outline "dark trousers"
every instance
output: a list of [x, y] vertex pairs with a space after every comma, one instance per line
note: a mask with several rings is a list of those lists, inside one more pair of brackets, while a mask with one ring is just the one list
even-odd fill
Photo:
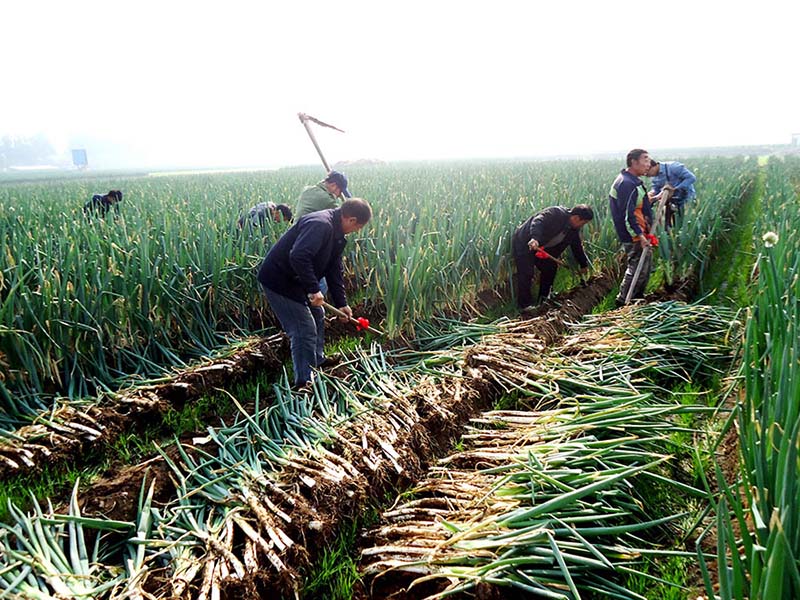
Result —
[[687, 198], [678, 199], [672, 198], [666, 207], [665, 216], [665, 229], [668, 230], [677, 225], [679, 228], [682, 223], [684, 215], [684, 207], [687, 201]]
[[312, 307], [284, 296], [267, 288], [262, 283], [262, 288], [272, 309], [290, 340], [290, 344], [294, 370], [294, 385], [301, 385], [311, 381], [311, 370], [324, 360], [324, 331], [325, 323], [323, 307]]
[[625, 251], [627, 260], [626, 270], [616, 300], [618, 304], [624, 303], [633, 281], [634, 276], [640, 261], [644, 261], [642, 270], [633, 290], [632, 299], [643, 298], [645, 289], [649, 280], [652, 263], [652, 259], [653, 249], [651, 248], [645, 255], [641, 246], [639, 243], [623, 243], [623, 247]]
[[515, 254], [514, 258], [517, 271], [517, 304], [519, 308], [524, 308], [533, 304], [531, 288], [537, 267], [541, 273], [539, 285], [539, 290], [537, 302], [541, 301], [549, 295], [556, 276], [558, 266], [553, 260], [536, 258], [532, 251], [525, 254]]

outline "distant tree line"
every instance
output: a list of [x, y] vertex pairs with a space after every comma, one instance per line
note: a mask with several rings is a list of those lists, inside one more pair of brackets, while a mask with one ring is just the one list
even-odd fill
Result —
[[4, 169], [17, 166], [28, 166], [54, 164], [56, 157], [56, 152], [44, 134], [38, 134], [31, 137], [13, 136], [4, 136], [0, 142], [0, 168]]

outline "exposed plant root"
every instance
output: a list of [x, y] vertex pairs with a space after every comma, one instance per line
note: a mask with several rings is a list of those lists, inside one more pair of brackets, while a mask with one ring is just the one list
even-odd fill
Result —
[[107, 396], [100, 404], [84, 405], [77, 403], [60, 404], [53, 410], [38, 416], [32, 424], [23, 427], [4, 439], [0, 447], [0, 481], [37, 472], [45, 465], [51, 468], [68, 463], [80, 463], [84, 457], [94, 449], [100, 449], [114, 442], [121, 433], [140, 431], [157, 421], [169, 408], [180, 408], [186, 403], [214, 390], [250, 376], [256, 369], [278, 370], [286, 353], [286, 341], [283, 335], [273, 335], [250, 343], [227, 358], [208, 361], [178, 374], [167, 382], [154, 385], [138, 387]]
[[[535, 361], [538, 349], [552, 343], [575, 321], [605, 295], [612, 286], [611, 278], [599, 278], [586, 288], [568, 295], [545, 315], [508, 325], [507, 331], [470, 349], [452, 376], [421, 379], [410, 389], [386, 379], [381, 397], [370, 404], [371, 408], [340, 424], [327, 445], [287, 455], [276, 472], [237, 491], [231, 489], [230, 503], [220, 507], [213, 534], [194, 534], [204, 552], [173, 562], [170, 579], [153, 571], [141, 587], [156, 597], [256, 599], [271, 595], [293, 598], [302, 585], [301, 572], [311, 564], [337, 533], [342, 522], [360, 514], [370, 501], [419, 480], [434, 461], [449, 451], [470, 418], [489, 407], [504, 391], [489, 374], [494, 365], [475, 358], [493, 353], [498, 345], [522, 338], [531, 342], [531, 354], [524, 360]], [[177, 480], [164, 458], [156, 458], [141, 466], [124, 468], [111, 480], [102, 480], [82, 494], [82, 513], [130, 521], [136, 520], [138, 496], [147, 468], [155, 485], [154, 506], [163, 505], [176, 495]], [[144, 393], [153, 402], [162, 402], [165, 395], [178, 402], [183, 394], [207, 385], [223, 369], [214, 367], [194, 373], [191, 379], [148, 389]], [[180, 461], [171, 448], [166, 455], [176, 464]], [[154, 390], [163, 390], [161, 397]]]

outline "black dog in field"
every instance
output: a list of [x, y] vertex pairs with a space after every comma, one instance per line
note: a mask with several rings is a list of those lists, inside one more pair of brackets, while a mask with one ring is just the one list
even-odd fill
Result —
[[118, 190], [110, 190], [106, 195], [94, 194], [91, 200], [87, 201], [83, 208], [84, 213], [88, 218], [96, 214], [104, 218], [113, 207], [115, 214], [119, 214], [119, 203], [122, 199], [123, 193]]

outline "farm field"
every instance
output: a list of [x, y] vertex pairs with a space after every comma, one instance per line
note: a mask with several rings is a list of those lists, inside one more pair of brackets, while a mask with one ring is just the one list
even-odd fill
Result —
[[[0, 598], [425, 598], [429, 597], [664, 598], [788, 598], [800, 596], [797, 454], [800, 435], [800, 234], [800, 158], [687, 158], [698, 179], [698, 199], [679, 226], [662, 235], [646, 302], [612, 311], [621, 262], [607, 207], [608, 187], [620, 169], [616, 162], [461, 162], [352, 168], [348, 173], [354, 195], [369, 198], [375, 212], [371, 224], [349, 241], [345, 257], [350, 304], [387, 334], [382, 338], [333, 325], [328, 344], [346, 354], [343, 364], [315, 379], [312, 393], [291, 392], [288, 347], [258, 289], [254, 270], [286, 225], [237, 228], [238, 216], [260, 200], [293, 205], [298, 192], [321, 177], [316, 169], [0, 183], [0, 474], [5, 502], [0, 515]], [[516, 226], [545, 205], [591, 204], [596, 215], [583, 234], [593, 273], [585, 288], [569, 269], [559, 269], [555, 298], [524, 318], [513, 308], [510, 239]], [[119, 218], [86, 220], [83, 201], [106, 188], [126, 191]]]

